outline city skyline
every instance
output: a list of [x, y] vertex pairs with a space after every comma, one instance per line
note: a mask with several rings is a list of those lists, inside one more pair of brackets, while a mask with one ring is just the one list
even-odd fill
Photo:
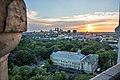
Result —
[[73, 0], [75, 1], [69, 0], [70, 1], [66, 0], [67, 1], [61, 0], [44, 0], [40, 0], [36, 2], [31, 0], [25, 0], [25, 1], [27, 5], [28, 25], [28, 31], [32, 31], [49, 30], [49, 29], [58, 28], [56, 27], [66, 30], [71, 29], [69, 30], [73, 30], [74, 29], [80, 32], [87, 32], [85, 31], [94, 32], [114, 32], [115, 27], [118, 25], [118, 6], [119, 0], [105, 0], [107, 1], [101, 0], [91, 0], [93, 1], [87, 0], [82, 1], [78, 0]]

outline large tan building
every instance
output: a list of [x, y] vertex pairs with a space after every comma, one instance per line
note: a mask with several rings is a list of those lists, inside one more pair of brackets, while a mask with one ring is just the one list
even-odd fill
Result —
[[61, 51], [56, 51], [58, 52], [53, 52], [50, 56], [50, 58], [53, 62], [54, 65], [60, 66], [66, 68], [70, 68], [78, 70], [82, 71], [81, 70], [85, 72], [86, 73], [92, 73], [97, 69], [98, 63], [98, 55], [96, 54], [90, 54], [86, 56], [80, 53], [80, 51], [79, 51], [75, 53], [75, 52]]

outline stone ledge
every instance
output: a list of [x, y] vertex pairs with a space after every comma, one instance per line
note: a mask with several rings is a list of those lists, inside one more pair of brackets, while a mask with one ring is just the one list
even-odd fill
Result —
[[89, 80], [120, 80], [120, 64], [118, 64], [114, 66], [105, 71], [91, 79]]

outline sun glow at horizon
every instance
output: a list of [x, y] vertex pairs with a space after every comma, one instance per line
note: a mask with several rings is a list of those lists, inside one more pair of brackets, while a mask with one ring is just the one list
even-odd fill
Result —
[[94, 32], [95, 27], [93, 25], [89, 24], [88, 23], [86, 30], [88, 32]]

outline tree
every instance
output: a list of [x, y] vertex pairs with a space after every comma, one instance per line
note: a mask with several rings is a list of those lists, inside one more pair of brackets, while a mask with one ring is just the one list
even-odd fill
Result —
[[45, 59], [49, 58], [48, 50], [47, 50], [46, 46], [36, 46], [33, 51], [34, 53], [34, 55], [35, 53], [37, 57], [41, 57], [40, 56]]
[[37, 75], [32, 77], [28, 80], [47, 80], [45, 76], [40, 75]]
[[69, 76], [67, 80], [76, 80], [76, 79], [78, 76], [78, 74], [76, 73], [74, 74]]
[[93, 51], [94, 47], [95, 46], [89, 45], [88, 46], [84, 46], [86, 47], [82, 49], [81, 52], [82, 54], [86, 55], [90, 54], [94, 54], [94, 49]]
[[59, 45], [52, 45], [54, 46], [50, 47], [50, 51], [53, 52], [59, 51], [60, 50]]
[[36, 67], [34, 68], [32, 68], [32, 70], [31, 74], [34, 76], [38, 74], [41, 75], [39, 74], [43, 75], [47, 75], [47, 69], [46, 68]]
[[14, 55], [10, 55], [8, 58], [8, 67], [11, 69], [13, 69], [15, 60], [16, 59], [12, 56]]
[[66, 51], [70, 51], [73, 47], [74, 49], [74, 45], [70, 43], [66, 43], [65, 46]]
[[66, 80], [67, 78], [66, 74], [64, 74], [66, 73], [62, 71], [60, 72], [55, 72], [55, 75], [53, 79], [56, 80]]
[[13, 69], [9, 69], [9, 75], [13, 75], [12, 76], [20, 74], [19, 73], [19, 68], [15, 66], [14, 67]]
[[76, 47], [70, 49], [72, 50], [69, 51], [73, 52], [77, 52], [78, 50], [78, 48], [74, 48]]
[[33, 75], [31, 76], [35, 76], [37, 74], [41, 74], [43, 70], [42, 68], [38, 67], [33, 67], [32, 70], [31, 74]]
[[46, 77], [46, 80], [54, 80], [53, 77], [53, 75], [50, 75]]
[[14, 76], [9, 80], [24, 80], [21, 75], [16, 75]]
[[104, 49], [110, 51], [108, 50], [112, 50], [114, 49], [110, 46], [109, 45], [107, 42], [103, 42], [102, 44], [101, 42], [102, 47], [104, 47]]
[[42, 47], [37, 45], [36, 45], [34, 49], [32, 50], [32, 54], [35, 54], [37, 58], [40, 58], [42, 56], [43, 50], [42, 52]]
[[117, 51], [109, 50], [110, 63], [112, 67], [114, 65], [117, 63]]
[[20, 66], [19, 73], [23, 78], [24, 80], [28, 80], [30, 76], [30, 68], [27, 66], [22, 66], [21, 68]]
[[93, 77], [95, 76], [93, 75], [88, 75], [90, 74], [86, 75], [80, 75], [79, 78], [78, 76], [76, 80], [89, 80]]
[[48, 71], [51, 67], [51, 65], [48, 61], [47, 59], [45, 62], [44, 68], [47, 68]]
[[46, 60], [51, 66], [53, 64], [52, 60], [48, 59]]
[[15, 55], [16, 60], [16, 64], [19, 66], [26, 65], [30, 65], [32, 63], [36, 63], [37, 62], [37, 58], [36, 58], [35, 54], [31, 54], [31, 52], [26, 50], [20, 50], [16, 52], [16, 57]]
[[[102, 69], [106, 69], [110, 67], [110, 63], [108, 66], [108, 62], [110, 60], [109, 53], [108, 51], [105, 51], [105, 49], [101, 49], [99, 50], [95, 53], [99, 54], [99, 62]], [[107, 66], [104, 65], [106, 65], [107, 63]]]

